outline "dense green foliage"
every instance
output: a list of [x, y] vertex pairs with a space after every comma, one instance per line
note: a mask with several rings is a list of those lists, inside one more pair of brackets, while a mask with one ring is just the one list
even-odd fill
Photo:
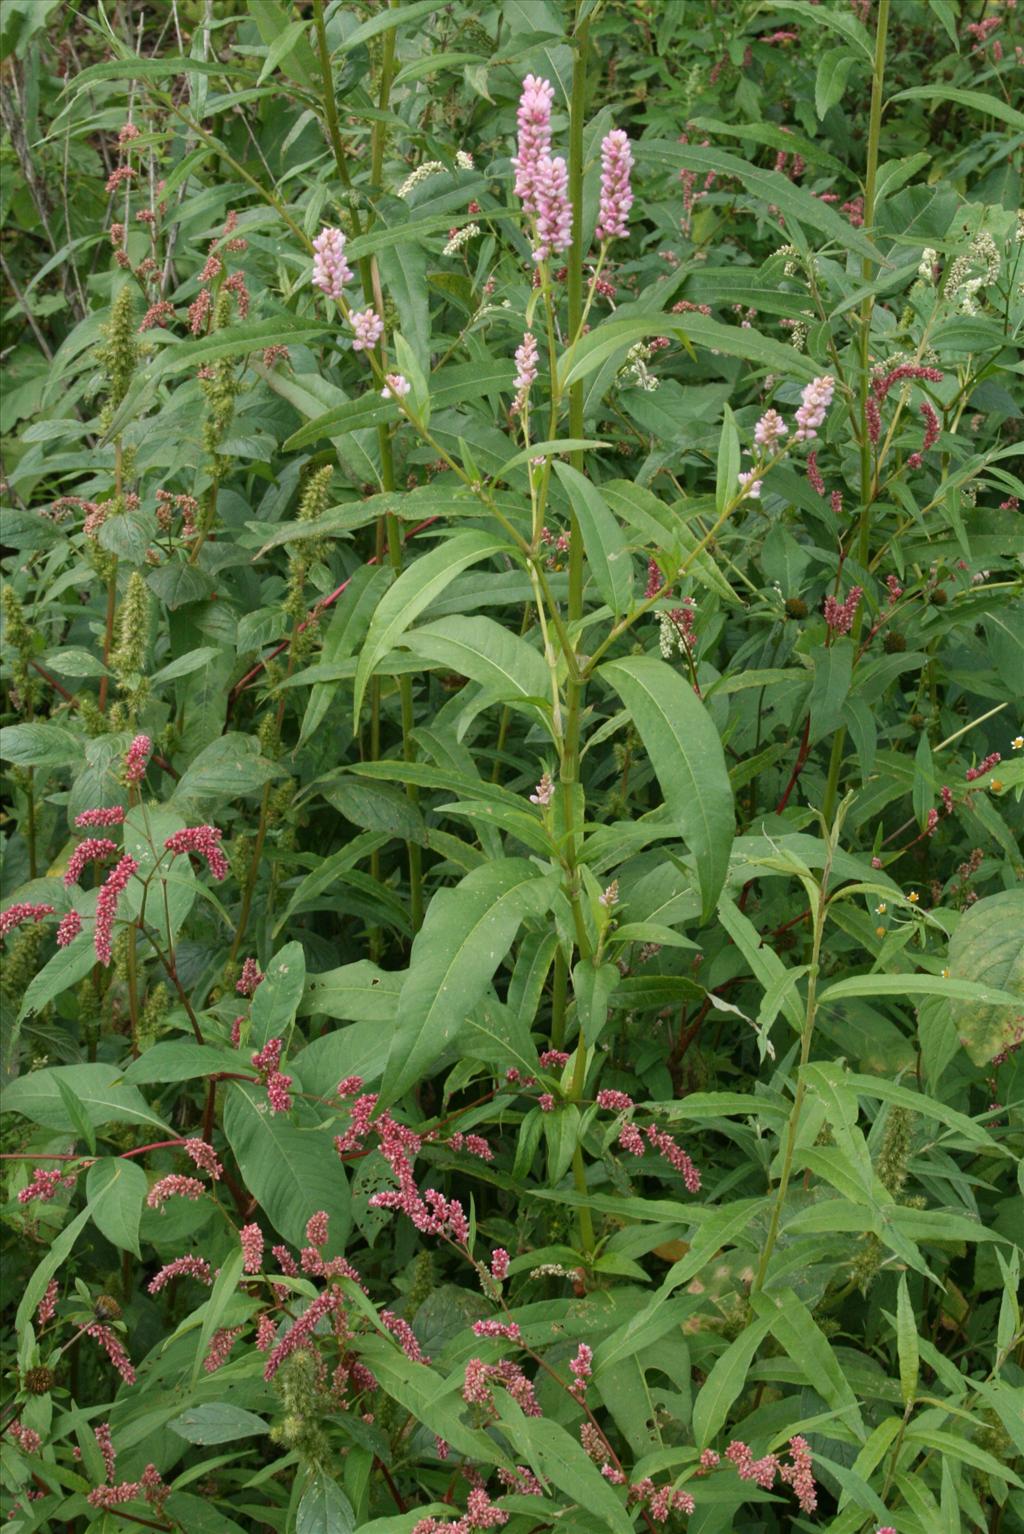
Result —
[[11, 1530], [440, 1534], [638, 1531], [1024, 1534], [1024, 1349], [1020, 1305], [1024, 1123], [1022, 414], [1021, 9], [1009, 0], [514, 0], [482, 5], [170, 0], [159, 6], [7, 0], [0, 15], [3, 182], [3, 955], [5, 1342], [0, 1496]]

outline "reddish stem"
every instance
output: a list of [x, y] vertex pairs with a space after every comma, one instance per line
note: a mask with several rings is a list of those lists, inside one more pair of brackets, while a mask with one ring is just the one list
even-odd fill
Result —
[[801, 743], [791, 775], [784, 791], [777, 804], [775, 814], [781, 814], [784, 809], [808, 759], [810, 743], [809, 739], [810, 723], [810, 715], [805, 722]]

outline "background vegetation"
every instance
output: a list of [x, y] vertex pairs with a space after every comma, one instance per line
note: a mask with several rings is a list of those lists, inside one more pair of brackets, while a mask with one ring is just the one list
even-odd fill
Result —
[[7, 0], [0, 14], [3, 187], [3, 898], [5, 1338], [0, 1473], [11, 1530], [453, 1534], [656, 1530], [937, 1534], [1024, 1531], [1024, 1358], [1020, 1306], [1024, 1026], [1022, 479], [1021, 9], [1010, 0], [716, 0], [354, 4], [173, 0], [158, 6]]

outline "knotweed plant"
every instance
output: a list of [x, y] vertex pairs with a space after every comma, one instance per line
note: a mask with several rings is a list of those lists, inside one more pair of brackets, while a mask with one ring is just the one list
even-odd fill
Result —
[[12, 385], [3, 420], [4, 888], [0, 914], [7, 1304], [0, 1485], [11, 1530], [278, 1530], [281, 1534], [834, 1530], [838, 1534], [1024, 1531], [1019, 1216], [1024, 989], [1020, 365], [1024, 232], [1016, 204], [1015, 7], [791, 1], [779, 7], [598, 4], [240, 7], [214, 3], [164, 14], [16, 9], [0, 25], [10, 227], [4, 258]]

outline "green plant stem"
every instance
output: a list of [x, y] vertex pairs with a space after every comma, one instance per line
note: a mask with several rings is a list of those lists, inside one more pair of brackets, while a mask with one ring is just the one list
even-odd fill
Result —
[[797, 1086], [787, 1128], [781, 1175], [772, 1210], [769, 1227], [751, 1293], [762, 1290], [777, 1239], [780, 1221], [791, 1176], [798, 1130], [806, 1092], [805, 1071], [808, 1063], [816, 1016], [816, 994], [821, 950], [828, 908], [828, 888], [833, 858], [842, 819], [840, 814], [831, 832], [826, 860], [822, 872], [814, 921], [804, 1025], [802, 1032]]
[[[865, 410], [870, 384], [870, 337], [874, 300], [870, 293], [862, 303], [858, 340], [859, 354], [858, 390], [860, 446], [860, 507], [857, 540], [857, 560], [862, 569], [869, 558], [873, 475], [872, 446], [868, 435]], [[890, 0], [879, 0], [877, 17], [864, 194], [863, 222], [865, 230], [874, 229], [877, 172], [879, 155]], [[833, 738], [822, 812], [826, 822], [831, 820], [837, 800], [846, 736], [845, 726], [840, 725]], [[862, 263], [862, 280], [866, 286], [872, 280], [873, 262], [866, 256]], [[862, 608], [856, 615], [853, 633], [855, 646], [859, 639], [863, 618]]]

